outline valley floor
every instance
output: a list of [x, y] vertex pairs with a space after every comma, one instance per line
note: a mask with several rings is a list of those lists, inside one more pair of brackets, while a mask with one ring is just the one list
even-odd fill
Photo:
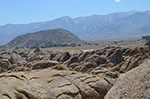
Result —
[[113, 46], [120, 47], [133, 48], [140, 47], [144, 47], [145, 43], [145, 41], [138, 38], [129, 39], [131, 38], [127, 39], [117, 40], [108, 40], [92, 41], [88, 41], [87, 40], [88, 44], [84, 44], [80, 46], [70, 47], [56, 47], [46, 48], [46, 50], [55, 51], [59, 51], [63, 52], [68, 51], [73, 53], [74, 52], [78, 52], [82, 50], [88, 50], [92, 49], [94, 50], [103, 49], [105, 47]]

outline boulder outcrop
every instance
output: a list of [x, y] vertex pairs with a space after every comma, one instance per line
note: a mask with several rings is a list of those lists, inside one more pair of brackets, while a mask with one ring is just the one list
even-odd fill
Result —
[[149, 99], [150, 97], [150, 60], [148, 60], [150, 59], [146, 60], [139, 66], [126, 73], [121, 75], [119, 79], [113, 86], [109, 91], [105, 97], [105, 99]]
[[[143, 97], [145, 99], [149, 98], [149, 78], [148, 80], [149, 74], [149, 61], [146, 65], [144, 61], [149, 60], [150, 50], [146, 48], [127, 48], [111, 46], [98, 50], [85, 50], [78, 52], [65, 52], [51, 51], [47, 49], [40, 48], [36, 49], [19, 49], [1, 50], [0, 53], [0, 98], [9, 99], [104, 99], [104, 97], [107, 99], [134, 99], [138, 98], [140, 99]], [[119, 76], [123, 74], [125, 76]]]

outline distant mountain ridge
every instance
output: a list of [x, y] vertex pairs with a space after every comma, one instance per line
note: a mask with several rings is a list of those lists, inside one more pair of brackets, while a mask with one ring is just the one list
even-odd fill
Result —
[[55, 20], [45, 22], [41, 22], [26, 24], [20, 24], [12, 25], [14, 24], [9, 24], [2, 26], [0, 26], [0, 35], [1, 39], [0, 40], [0, 44], [3, 44], [11, 40], [15, 37], [21, 34], [25, 34], [26, 33], [39, 31], [44, 30], [59, 28], [62, 28], [68, 30], [72, 32], [80, 38], [84, 40], [93, 40], [104, 39], [126, 37], [133, 37], [150, 34], [150, 11], [138, 12], [140, 11], [132, 11], [128, 12], [121, 12], [104, 15], [95, 15], [84, 17], [72, 18], [67, 16], [55, 19]]
[[66, 30], [62, 29], [54, 29], [50, 30], [45, 30], [32, 33], [29, 33], [18, 36], [12, 40], [8, 43], [1, 47], [6, 48], [22, 47], [28, 47], [41, 46], [45, 46], [56, 45], [63, 44], [78, 43], [82, 42], [82, 40], [81, 40], [76, 36], [74, 35], [70, 32]]

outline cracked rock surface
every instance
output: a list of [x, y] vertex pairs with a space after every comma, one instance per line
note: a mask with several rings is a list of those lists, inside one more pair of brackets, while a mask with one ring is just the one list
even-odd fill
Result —
[[112, 86], [111, 81], [112, 83], [111, 79], [101, 78], [95, 75], [84, 74], [76, 72], [66, 71], [61, 71], [55, 70], [48, 68], [50, 69], [37, 70], [30, 72], [7, 73], [4, 73], [0, 75], [0, 86], [1, 90], [0, 91], [0, 96], [1, 98], [16, 99], [103, 99], [103, 98], [106, 93], [111, 87]]

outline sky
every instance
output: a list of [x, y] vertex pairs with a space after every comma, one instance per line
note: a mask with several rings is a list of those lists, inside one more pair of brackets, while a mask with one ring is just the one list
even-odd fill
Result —
[[23, 24], [35, 22], [40, 22], [52, 20], [59, 17], [65, 16], [69, 16], [74, 18], [77, 17], [95, 15], [102, 15], [115, 12], [123, 12], [135, 10], [137, 11], [141, 11], [150, 10], [150, 0], [0, 0], [0, 25], [9, 24]]

